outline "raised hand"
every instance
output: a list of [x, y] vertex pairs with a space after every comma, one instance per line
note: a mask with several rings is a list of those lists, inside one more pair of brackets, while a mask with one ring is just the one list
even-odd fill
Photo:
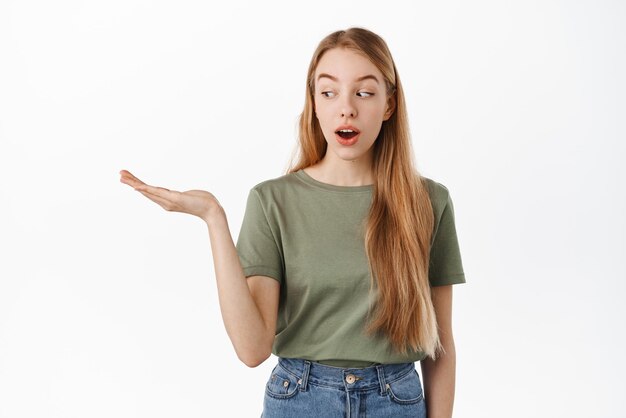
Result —
[[143, 182], [126, 170], [120, 170], [120, 182], [127, 184], [168, 211], [172, 211], [186, 213], [197, 216], [208, 222], [210, 217], [222, 210], [222, 208], [215, 196], [209, 192], [202, 190], [191, 190], [183, 192], [175, 191], [160, 187], [151, 186]]
[[256, 367], [270, 356], [275, 338], [276, 313], [278, 309], [280, 290], [279, 283], [274, 279], [262, 276], [246, 277], [239, 258], [236, 246], [230, 233], [226, 216], [222, 207], [211, 193], [200, 190], [193, 190], [182, 192], [147, 185], [125, 170], [120, 170], [121, 182], [129, 185], [168, 211], [177, 211], [192, 214], [205, 220], [209, 235], [220, 307], [225, 327], [239, 358], [250, 367]]

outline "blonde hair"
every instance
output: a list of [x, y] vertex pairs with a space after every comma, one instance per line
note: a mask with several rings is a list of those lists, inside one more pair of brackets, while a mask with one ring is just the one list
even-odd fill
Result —
[[315, 70], [324, 53], [333, 48], [346, 48], [365, 56], [380, 70], [384, 77], [389, 101], [396, 106], [392, 116], [382, 124], [381, 130], [373, 146], [374, 159], [372, 168], [374, 179], [372, 202], [365, 223], [364, 239], [371, 277], [370, 290], [375, 296], [369, 310], [369, 322], [365, 332], [372, 333], [380, 331], [385, 333], [396, 351], [406, 354], [409, 348], [422, 352], [434, 359], [441, 348], [428, 277], [430, 248], [434, 222], [434, 216], [426, 183], [415, 167], [403, 90], [392, 56], [384, 40], [373, 32], [363, 28], [354, 27], [331, 33], [320, 42], [309, 65], [304, 108], [299, 118], [299, 157], [296, 164], [291, 163], [286, 173], [291, 173], [315, 164], [323, 158], [326, 152], [327, 144], [318, 121], [314, 114]]

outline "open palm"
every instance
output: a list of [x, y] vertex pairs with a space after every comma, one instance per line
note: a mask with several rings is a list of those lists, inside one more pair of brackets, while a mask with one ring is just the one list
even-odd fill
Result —
[[172, 211], [186, 213], [197, 216], [205, 220], [216, 210], [222, 208], [214, 195], [207, 191], [201, 190], [191, 190], [182, 192], [171, 190], [161, 187], [152, 186], [143, 182], [126, 170], [120, 170], [120, 182], [127, 184], [147, 197], [168, 211]]

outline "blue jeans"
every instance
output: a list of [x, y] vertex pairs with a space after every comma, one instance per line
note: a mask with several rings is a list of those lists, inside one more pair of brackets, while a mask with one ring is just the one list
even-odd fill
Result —
[[344, 368], [329, 366], [302, 359], [278, 357], [278, 362], [272, 371], [265, 388], [262, 418], [304, 417], [329, 418], [395, 417], [426, 418], [426, 406], [419, 375], [415, 367], [415, 363], [383, 364], [362, 368]]

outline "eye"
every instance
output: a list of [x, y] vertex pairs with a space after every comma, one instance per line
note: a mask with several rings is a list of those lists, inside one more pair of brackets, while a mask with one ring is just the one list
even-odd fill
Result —
[[360, 92], [356, 94], [363, 94], [367, 95], [364, 97], [369, 97], [374, 96], [374, 93], [366, 92]]
[[325, 92], [321, 92], [321, 95], [328, 98], [329, 96], [326, 94], [334, 94], [333, 92], [327, 91], [323, 91]]

